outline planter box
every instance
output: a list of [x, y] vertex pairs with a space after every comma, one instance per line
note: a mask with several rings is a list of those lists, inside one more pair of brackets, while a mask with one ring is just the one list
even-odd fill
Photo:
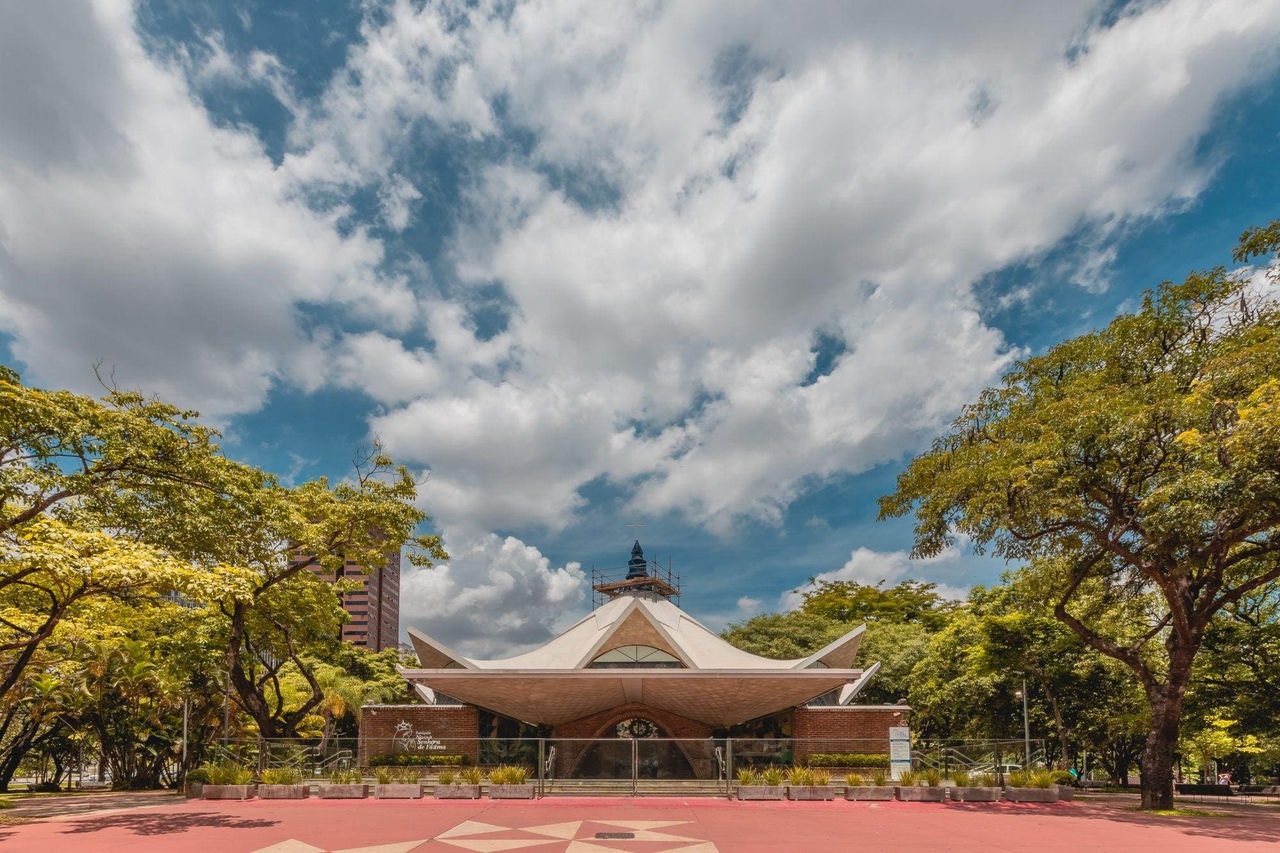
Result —
[[1058, 791], [1054, 788], [1026, 788], [1004, 787], [1004, 798], [1009, 801], [1014, 802], [1041, 803], [1050, 803], [1058, 801]]
[[946, 789], [940, 786], [896, 786], [898, 800], [906, 802], [944, 802]]
[[790, 785], [788, 789], [788, 799], [795, 801], [827, 801], [835, 799], [837, 789], [831, 786], [800, 786]]
[[434, 790], [434, 796], [438, 799], [480, 799], [480, 785], [460, 784], [453, 784], [449, 785], [437, 784]]
[[254, 785], [216, 785], [205, 783], [202, 790], [202, 798], [210, 800], [244, 800], [254, 797]]
[[258, 789], [258, 797], [262, 799], [301, 799], [308, 798], [310, 794], [310, 786], [306, 784], [290, 784], [286, 785], [278, 784], [259, 784]]
[[892, 801], [895, 797], [895, 787], [887, 786], [847, 786], [845, 790], [845, 799], [851, 801]]
[[950, 787], [951, 799], [958, 802], [997, 802], [1001, 799], [1002, 789], [998, 787], [976, 786]]
[[1057, 792], [1059, 801], [1074, 801], [1075, 788], [1070, 786], [1059, 785], [1054, 787]]
[[207, 783], [199, 782], [187, 782], [185, 786], [185, 796], [189, 799], [198, 799], [202, 798], [203, 787]]
[[783, 785], [774, 786], [760, 785], [748, 785], [738, 787], [738, 799], [743, 801], [784, 800], [786, 789]]
[[368, 794], [368, 786], [360, 783], [349, 784], [323, 783], [318, 786], [319, 797], [323, 799], [339, 799], [366, 798]]
[[488, 789], [488, 795], [490, 799], [533, 799], [535, 795], [535, 785], [530, 783], [522, 784], [490, 785]]
[[422, 785], [418, 783], [389, 783], [375, 785], [374, 792], [375, 798], [384, 799], [417, 799], [422, 797]]

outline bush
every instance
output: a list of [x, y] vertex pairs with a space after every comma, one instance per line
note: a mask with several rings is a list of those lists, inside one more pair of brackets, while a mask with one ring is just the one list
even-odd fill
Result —
[[1071, 772], [1064, 770], [1056, 770], [1052, 772], [1054, 784], [1059, 785], [1074, 785], [1076, 782], [1076, 778]]
[[740, 786], [757, 786], [765, 784], [759, 771], [752, 768], [739, 768], [737, 772], [737, 778]]
[[887, 767], [889, 762], [889, 754], [871, 753], [819, 753], [810, 756], [808, 763], [810, 767], [848, 767], [871, 768]]
[[765, 768], [761, 773], [761, 779], [764, 785], [769, 786], [778, 786], [782, 784], [784, 779], [784, 773], [780, 768], [774, 767]]
[[233, 761], [204, 764], [201, 769], [205, 771], [207, 784], [218, 785], [247, 785], [252, 781], [253, 773], [247, 768]]
[[942, 781], [942, 774], [937, 768], [930, 768], [923, 771], [920, 775], [920, 777], [928, 787], [939, 787]]
[[1030, 787], [1030, 772], [1023, 770], [1010, 771], [1007, 775], [1007, 784], [1011, 787]]
[[355, 768], [346, 770], [340, 769], [336, 769], [330, 772], [329, 781], [334, 784], [360, 784], [363, 780], [363, 775], [361, 771]]
[[845, 775], [845, 784], [851, 787], [861, 787], [865, 785], [865, 781], [862, 775], [855, 772], [851, 772]]
[[953, 783], [957, 787], [969, 787], [971, 784], [971, 777], [969, 771], [962, 769], [956, 769], [951, 775]]
[[285, 767], [277, 767], [264, 769], [260, 775], [260, 782], [265, 785], [297, 785], [302, 783], [303, 775], [297, 768]]
[[447, 770], [445, 771], [441, 771], [438, 775], [438, 784], [443, 785], [454, 785], [457, 777], [455, 772], [451, 770]]
[[463, 784], [473, 785], [477, 785], [481, 784], [483, 778], [483, 774], [480, 768], [474, 767], [469, 767], [460, 771], [458, 775]]
[[872, 773], [872, 784], [877, 787], [886, 785], [888, 780], [886, 771], [882, 770], [878, 770]]
[[7, 809], [12, 807], [12, 802], [6, 797], [0, 795], [0, 810]]
[[899, 775], [898, 785], [905, 787], [911, 787], [915, 785], [917, 777], [915, 772], [911, 770], [903, 770]]
[[192, 769], [186, 774], [186, 781], [192, 783], [208, 783], [209, 781], [207, 768], [203, 766]]
[[458, 755], [401, 753], [371, 756], [369, 760], [370, 766], [421, 766], [425, 767], [436, 766], [464, 766], [471, 763], [466, 756]]
[[1029, 781], [1030, 787], [1047, 789], [1054, 786], [1055, 782], [1054, 772], [1049, 770], [1034, 770], [1029, 775]]
[[59, 783], [50, 781], [28, 784], [28, 791], [34, 793], [60, 793], [62, 789]]
[[529, 773], [528, 769], [522, 766], [512, 765], [501, 765], [491, 770], [489, 774], [491, 784], [498, 785], [525, 785]]

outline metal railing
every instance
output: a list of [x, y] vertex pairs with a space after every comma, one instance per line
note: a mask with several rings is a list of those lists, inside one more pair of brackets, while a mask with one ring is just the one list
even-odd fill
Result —
[[[882, 739], [716, 738], [688, 739], [650, 737], [572, 738], [438, 738], [410, 742], [400, 739], [330, 740], [323, 742], [252, 740], [210, 745], [208, 754], [217, 759], [233, 760], [259, 771], [274, 766], [297, 766], [310, 778], [324, 777], [333, 769], [364, 768], [368, 772], [382, 763], [418, 767], [422, 778], [429, 783], [443, 771], [465, 765], [486, 769], [509, 763], [527, 767], [539, 794], [599, 791], [637, 795], [677, 791], [732, 796], [738, 770], [807, 765], [829, 769], [837, 782], [846, 772], [889, 774], [889, 743]], [[955, 770], [1006, 772], [1022, 768], [1026, 744], [1021, 739], [939, 742], [911, 750], [914, 769], [936, 768], [947, 774]], [[1034, 741], [1033, 762], [1044, 763], [1044, 741]]]

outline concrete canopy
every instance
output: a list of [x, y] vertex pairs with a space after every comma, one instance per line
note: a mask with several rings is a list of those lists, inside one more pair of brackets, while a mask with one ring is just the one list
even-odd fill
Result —
[[[615, 597], [545, 645], [524, 654], [505, 659], [481, 660], [467, 658], [420, 631], [408, 629], [422, 667], [400, 670], [428, 699], [435, 691], [512, 718], [536, 724], [557, 725], [629, 703], [639, 703], [717, 726], [729, 726], [796, 706], [841, 687], [840, 703], [847, 704], [865, 681], [863, 670], [851, 667], [865, 627], [860, 626], [811, 656], [789, 660], [772, 660], [737, 649], [660, 596], [640, 595]], [[679, 660], [678, 667], [587, 668], [601, 654], [627, 646], [653, 647]]]

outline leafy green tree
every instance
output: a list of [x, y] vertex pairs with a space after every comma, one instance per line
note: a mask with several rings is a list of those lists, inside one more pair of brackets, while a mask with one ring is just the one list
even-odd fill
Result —
[[827, 617], [840, 622], [858, 624], [866, 622], [901, 624], [919, 624], [934, 632], [945, 625], [956, 604], [937, 595], [935, 584], [911, 580], [904, 581], [885, 589], [882, 583], [872, 586], [851, 581], [825, 580], [819, 582], [811, 581], [812, 586], [802, 593], [804, 612]]
[[853, 627], [824, 616], [798, 611], [784, 613], [762, 614], [742, 623], [730, 624], [721, 635], [724, 639], [738, 648], [765, 657], [776, 659], [791, 659], [804, 657], [822, 648], [837, 639]]
[[[1055, 594], [1054, 614], [1092, 648], [1127, 665], [1142, 685], [1151, 713], [1142, 762], [1143, 808], [1171, 808], [1174, 758], [1183, 706], [1195, 657], [1216, 614], [1280, 576], [1280, 310], [1249, 278], [1218, 268], [1148, 292], [1136, 312], [1118, 317], [1106, 328], [1060, 344], [1043, 355], [1026, 360], [961, 414], [949, 431], [900, 475], [895, 493], [881, 500], [882, 518], [915, 512], [915, 556], [936, 555], [960, 533], [1006, 558], [1028, 562], [1039, 583]], [[1118, 601], [1152, 593], [1161, 606], [1139, 625], [1117, 625], [1102, 618]], [[1247, 233], [1236, 258], [1274, 253], [1280, 246], [1280, 226]]]

